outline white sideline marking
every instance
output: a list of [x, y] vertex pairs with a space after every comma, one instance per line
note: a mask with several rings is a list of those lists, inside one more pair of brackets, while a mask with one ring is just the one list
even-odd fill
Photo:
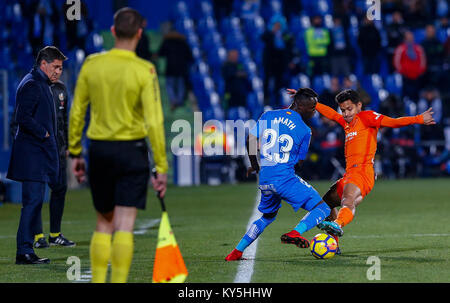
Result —
[[150, 220], [149, 220], [139, 226], [139, 229], [134, 231], [133, 234], [138, 235], [145, 234], [148, 230], [149, 229], [157, 225], [160, 221], [160, 219], [152, 219]]
[[16, 238], [16, 235], [2, 235], [4, 236], [0, 236], [0, 239], [15, 238]]
[[[254, 260], [257, 250], [258, 238], [243, 252], [243, 258], [248, 259], [239, 261], [239, 264], [236, 276], [233, 283], [250, 283], [253, 272], [254, 266]], [[246, 231], [248, 231], [254, 221], [258, 219], [262, 215], [257, 209], [260, 199], [261, 192], [258, 189], [258, 193], [256, 197], [256, 200], [252, 215], [248, 223]]]

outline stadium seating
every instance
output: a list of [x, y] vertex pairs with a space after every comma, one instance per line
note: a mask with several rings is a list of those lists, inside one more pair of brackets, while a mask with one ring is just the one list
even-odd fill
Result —
[[[198, 1], [179, 1], [176, 7], [177, 23], [179, 29], [187, 36], [197, 62], [202, 62], [208, 66], [208, 72], [193, 75], [192, 82], [204, 83], [205, 76], [213, 80], [213, 85], [207, 89], [213, 91], [222, 99], [224, 92], [224, 82], [221, 76], [221, 67], [226, 58], [226, 52], [231, 49], [237, 49], [240, 53], [240, 61], [244, 66], [252, 83], [261, 83], [264, 76], [262, 61], [264, 45], [260, 37], [269, 26], [270, 19], [276, 14], [282, 14], [282, 0], [262, 0], [251, 6], [247, 4], [242, 0], [235, 0], [233, 4], [233, 12], [219, 23], [215, 19], [212, 0], [200, 0]], [[362, 88], [367, 91], [371, 99], [370, 108], [377, 109], [386, 92], [401, 96], [401, 80], [398, 75], [389, 73], [388, 61], [385, 54], [380, 55], [380, 69], [379, 74], [371, 75], [363, 75], [362, 55], [357, 42], [360, 21], [356, 15], [351, 15], [348, 31], [351, 45], [357, 55], [353, 58], [354, 74], [359, 80]], [[299, 50], [302, 62], [307, 62], [308, 58], [304, 38], [304, 32], [310, 25], [310, 18], [315, 15], [321, 15], [324, 19], [325, 26], [331, 28], [333, 24], [333, 0], [321, 0], [315, 1], [299, 0], [302, 4], [303, 9], [299, 15], [293, 15], [287, 25], [289, 32], [293, 34], [295, 39], [295, 45]], [[291, 87], [296, 87], [309, 85], [319, 93], [329, 86], [330, 75], [324, 75], [310, 80], [305, 74], [298, 74], [290, 80]], [[263, 91], [262, 86], [253, 85], [253, 90], [249, 95], [247, 99], [248, 110], [258, 116], [262, 110]], [[209, 93], [205, 93], [205, 88], [197, 84], [192, 85], [198, 90], [197, 98], [201, 98], [200, 103], [204, 106], [208, 105]], [[382, 21], [374, 22], [380, 31], [383, 46], [387, 45], [387, 36]], [[354, 2], [356, 12], [361, 12], [367, 10], [369, 4], [362, 0], [358, 0]], [[418, 42], [422, 41], [424, 37], [424, 29], [416, 29], [414, 33]], [[448, 30], [438, 30], [438, 37], [442, 41], [448, 37]], [[389, 22], [390, 15], [388, 13], [383, 22]]]
[[[216, 20], [213, 0], [174, 0], [167, 4], [163, 4], [172, 8], [169, 15], [176, 29], [186, 37], [194, 58], [194, 63], [189, 74], [191, 85], [205, 119], [239, 119], [246, 117], [257, 120], [264, 110], [263, 80], [265, 76], [263, 66], [263, 58], [264, 44], [260, 36], [270, 27], [270, 21], [274, 15], [283, 16], [283, 0], [261, 0], [250, 4], [243, 0], [233, 0], [233, 9], [229, 16]], [[16, 85], [33, 64], [31, 45], [28, 41], [28, 21], [23, 18], [19, 3], [12, 0], [2, 0], [0, 4], [0, 70], [8, 70], [8, 116], [12, 114]], [[349, 15], [348, 33], [351, 46], [355, 54], [352, 58], [352, 72], [362, 88], [367, 92], [371, 100], [368, 108], [378, 110], [381, 103], [390, 94], [400, 97], [402, 93], [402, 78], [400, 74], [390, 72], [386, 53], [379, 54], [380, 69], [378, 74], [364, 75], [363, 71], [362, 56], [357, 40], [362, 17], [370, 4], [365, 0], [353, 0], [354, 9]], [[330, 87], [330, 74], [309, 78], [304, 67], [308, 61], [304, 33], [311, 25], [311, 16], [322, 15], [325, 27], [332, 28], [334, 11], [333, 0], [291, 0], [301, 2], [303, 8], [298, 15], [291, 15], [286, 25], [289, 33], [293, 35], [296, 47], [300, 55], [303, 69], [297, 75], [290, 75], [287, 82], [291, 88], [311, 87], [319, 93]], [[237, 49], [240, 54], [240, 62], [244, 67], [252, 88], [247, 97], [245, 110], [235, 108], [226, 114], [223, 109], [225, 90], [225, 84], [222, 74], [222, 68], [227, 56], [227, 52], [232, 49]], [[69, 58], [66, 64], [67, 78], [69, 93], [73, 92], [76, 76], [86, 56], [103, 49], [103, 40], [96, 30], [89, 34], [85, 49], [63, 50]], [[386, 26], [392, 19], [391, 14], [384, 14], [381, 21], [374, 22], [381, 33], [383, 47], [387, 44]], [[437, 38], [443, 43], [450, 35], [450, 28], [436, 26]], [[446, 1], [437, 1], [437, 13], [440, 17], [448, 14], [449, 7]], [[425, 37], [424, 27], [413, 30], [416, 41], [420, 43]], [[282, 93], [283, 106], [289, 105], [289, 98]], [[110, 16], [102, 12], [99, 20], [110, 20]], [[409, 112], [413, 112], [413, 105], [406, 102], [405, 109]], [[145, 6], [145, 1], [131, 1], [136, 5]], [[61, 32], [60, 43], [65, 44], [65, 35]], [[87, 3], [91, 8], [99, 4]]]

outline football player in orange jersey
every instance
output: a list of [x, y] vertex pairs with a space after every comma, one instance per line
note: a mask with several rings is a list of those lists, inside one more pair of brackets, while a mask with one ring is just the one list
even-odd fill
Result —
[[[325, 117], [336, 122], [344, 128], [345, 134], [345, 146], [346, 172], [343, 177], [333, 184], [323, 198], [332, 210], [330, 216], [317, 227], [333, 235], [337, 242], [339, 237], [343, 235], [342, 227], [351, 222], [355, 214], [355, 209], [372, 189], [374, 185], [375, 175], [373, 164], [377, 146], [377, 132], [382, 127], [397, 128], [413, 124], [436, 125], [433, 116], [432, 107], [420, 115], [409, 117], [392, 118], [370, 110], [362, 111], [362, 103], [357, 91], [348, 89], [341, 92], [336, 97], [336, 101], [339, 105], [342, 115], [326, 105], [317, 102], [316, 110]], [[287, 89], [290, 95], [294, 94], [297, 90]]]

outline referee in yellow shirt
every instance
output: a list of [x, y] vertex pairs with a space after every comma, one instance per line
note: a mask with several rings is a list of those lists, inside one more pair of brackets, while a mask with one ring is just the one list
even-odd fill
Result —
[[85, 162], [81, 156], [82, 148], [81, 141], [87, 107], [90, 105], [90, 123], [86, 134], [91, 141], [89, 152], [89, 166], [87, 172], [94, 205], [97, 212], [97, 225], [90, 244], [90, 256], [92, 276], [92, 282], [102, 283], [106, 281], [108, 262], [111, 258], [111, 282], [126, 282], [133, 255], [133, 232], [137, 209], [145, 209], [148, 183], [150, 176], [150, 169], [146, 136], [150, 140], [158, 177], [151, 179], [154, 188], [164, 196], [166, 190], [168, 165], [165, 152], [165, 138], [159, 86], [155, 67], [149, 62], [137, 57], [134, 51], [143, 32], [141, 27], [143, 18], [135, 9], [123, 8], [115, 13], [111, 31], [115, 39], [115, 45], [112, 50], [88, 56], [81, 69], [77, 82], [70, 114], [69, 131], [69, 150], [72, 160], [72, 169], [79, 182], [85, 181]]

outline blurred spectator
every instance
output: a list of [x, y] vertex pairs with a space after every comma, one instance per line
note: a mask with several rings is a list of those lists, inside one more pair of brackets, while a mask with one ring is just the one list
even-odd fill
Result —
[[[88, 9], [85, 3], [80, 1], [81, 5], [81, 20], [68, 20], [68, 18], [64, 18], [66, 29], [67, 44], [67, 48], [69, 51], [75, 48], [86, 50], [86, 42], [90, 34], [93, 30], [93, 25], [92, 21], [89, 17], [88, 13]], [[66, 15], [67, 11], [73, 5], [71, 4], [64, 3], [63, 8], [64, 16]]]
[[241, 18], [248, 19], [253, 19], [257, 16], [259, 15], [260, 4], [260, 0], [246, 0], [242, 2], [241, 11], [241, 15], [240, 13]]
[[380, 34], [378, 30], [375, 26], [373, 21], [368, 19], [369, 18], [364, 18], [363, 24], [360, 28], [358, 38], [358, 44], [361, 50], [362, 55], [363, 67], [364, 72], [366, 75], [375, 74], [379, 73], [379, 69], [380, 65], [377, 59], [381, 49], [381, 38]]
[[[426, 55], [427, 69], [425, 76], [425, 85], [440, 86], [440, 80], [443, 68], [445, 58], [444, 45], [437, 39], [436, 34], [436, 30], [434, 26], [430, 24], [426, 26], [426, 35], [425, 40], [421, 43]], [[443, 85], [448, 85], [447, 83]]]
[[337, 18], [341, 19], [343, 24], [344, 28], [348, 28], [350, 23], [349, 18], [350, 17], [353, 6], [353, 0], [333, 0], [332, 4], [333, 10], [333, 15]]
[[45, 45], [59, 45], [59, 13], [54, 1], [40, 0], [33, 0], [29, 1], [20, 1], [22, 15], [28, 20], [28, 38], [32, 49], [33, 57], [36, 57], [39, 50]]
[[[449, 36], [444, 43], [444, 49], [445, 65], [444, 65], [447, 71], [448, 72], [444, 74], [445, 78], [444, 83], [449, 83], [450, 77], [448, 70], [450, 67], [450, 36]], [[450, 91], [450, 87], [446, 87], [442, 90], [449, 91]]]
[[369, 105], [371, 101], [371, 98], [367, 91], [363, 89], [361, 85], [355, 76], [355, 75], [352, 74], [344, 78], [341, 90], [350, 89], [357, 91], [359, 95], [364, 108], [366, 107], [365, 106]]
[[166, 80], [166, 87], [172, 111], [178, 107], [183, 105], [186, 94], [188, 85], [189, 87], [188, 78], [189, 70], [190, 66], [193, 61], [193, 55], [184, 35], [178, 32], [172, 27], [169, 32], [164, 36], [162, 44], [158, 52], [158, 56], [166, 58], [166, 68], [165, 72]]
[[301, 1], [283, 0], [282, 1], [282, 6], [283, 14], [286, 18], [289, 23], [290, 21], [292, 16], [298, 16], [302, 10], [302, 3]]
[[444, 17], [448, 16], [450, 9], [450, 5], [448, 0], [436, 0], [436, 16], [439, 17]]
[[411, 29], [423, 28], [426, 24], [430, 22], [432, 12], [431, 3], [434, 1], [420, 0], [409, 0], [403, 2], [405, 11], [404, 13], [404, 17], [406, 25]]
[[[438, 125], [442, 123], [443, 111], [442, 101], [439, 93], [436, 88], [432, 87], [433, 86], [429, 86], [424, 89], [421, 97], [419, 101], [417, 110], [418, 114], [425, 112], [428, 108], [432, 107], [434, 112], [433, 117]], [[429, 129], [424, 127], [423, 129]]]
[[143, 20], [142, 28], [143, 30], [141, 38], [138, 43], [137, 47], [136, 48], [136, 55], [148, 61], [152, 61], [152, 53], [150, 49], [150, 40], [148, 36], [145, 31], [145, 30], [147, 26], [147, 18]]
[[[399, 128], [395, 129], [389, 128], [383, 128], [380, 130], [381, 138], [378, 147], [379, 161], [380, 159], [382, 170], [377, 174], [390, 178], [395, 178], [396, 176], [415, 175], [414, 161], [408, 161], [408, 159], [417, 159], [417, 154], [415, 151], [414, 132], [413, 128]], [[379, 112], [384, 115], [391, 116], [391, 117], [404, 116], [404, 105], [401, 99], [393, 94], [389, 94], [387, 98], [382, 102], [380, 104]]]
[[350, 56], [352, 55], [352, 48], [350, 44], [348, 34], [344, 27], [340, 18], [336, 17], [334, 20], [334, 25], [331, 31], [331, 40], [329, 52], [331, 64], [331, 74], [334, 76], [347, 76], [352, 72], [350, 60]]
[[250, 81], [248, 81], [247, 74], [244, 68], [243, 64], [239, 63], [239, 52], [234, 49], [229, 50], [227, 55], [227, 59], [222, 68], [222, 72], [225, 83], [225, 97], [226, 105], [225, 107], [228, 112], [232, 108], [241, 107], [246, 108], [246, 100], [247, 96], [251, 89]]
[[320, 117], [321, 125], [317, 128], [314, 136], [315, 138], [314, 142], [315, 148], [319, 153], [318, 164], [319, 179], [329, 179], [333, 174], [336, 168], [333, 165], [332, 159], [342, 158], [342, 154], [343, 138], [342, 128], [338, 127], [337, 123], [322, 116]]
[[380, 103], [379, 112], [382, 114], [391, 117], [404, 116], [404, 105], [402, 101], [399, 97], [394, 94], [390, 94]]
[[336, 77], [332, 77], [330, 81], [330, 88], [325, 88], [321, 94], [320, 93], [319, 99], [320, 103], [324, 104], [336, 110], [337, 110], [338, 106], [337, 102], [335, 100], [336, 95], [339, 93], [340, 89], [339, 79]]
[[387, 16], [385, 15], [395, 14], [396, 12], [401, 13], [402, 7], [403, 9], [403, 4], [398, 0], [384, 0], [383, 2], [382, 0], [381, 7], [382, 15]]
[[436, 25], [436, 30], [438, 31], [442, 31], [446, 34], [448, 33], [446, 32], [450, 29], [449, 18], [446, 16], [440, 18]]
[[418, 102], [419, 92], [421, 85], [419, 77], [426, 71], [426, 56], [423, 48], [419, 44], [415, 43], [414, 36], [411, 31], [406, 31], [404, 37], [404, 42], [396, 48], [394, 55], [393, 63], [396, 69], [402, 76], [402, 98], [407, 97], [416, 102]]
[[294, 41], [292, 36], [286, 32], [286, 20], [280, 15], [275, 15], [270, 20], [268, 29], [263, 33], [262, 38], [265, 45], [263, 56], [263, 63], [265, 76], [264, 79], [264, 96], [266, 105], [270, 104], [274, 106], [279, 106], [279, 93], [283, 86], [283, 77], [286, 70], [293, 57], [293, 47]]
[[231, 13], [233, 9], [233, 1], [227, 0], [213, 0], [213, 5], [214, 15], [216, 19], [218, 24], [220, 24], [222, 19], [226, 17], [230, 16]]
[[305, 32], [305, 40], [307, 52], [309, 59], [308, 73], [310, 77], [312, 77], [323, 74], [329, 72], [328, 65], [328, 49], [330, 42], [330, 33], [328, 29], [322, 25], [322, 17], [318, 15], [312, 17], [312, 27], [308, 28]]
[[388, 41], [387, 50], [389, 65], [389, 72], [391, 73], [395, 71], [395, 68], [393, 64], [393, 59], [395, 50], [403, 41], [404, 34], [408, 28], [404, 25], [404, 21], [402, 15], [400, 11], [395, 11], [392, 15], [392, 21], [386, 28], [386, 32]]

